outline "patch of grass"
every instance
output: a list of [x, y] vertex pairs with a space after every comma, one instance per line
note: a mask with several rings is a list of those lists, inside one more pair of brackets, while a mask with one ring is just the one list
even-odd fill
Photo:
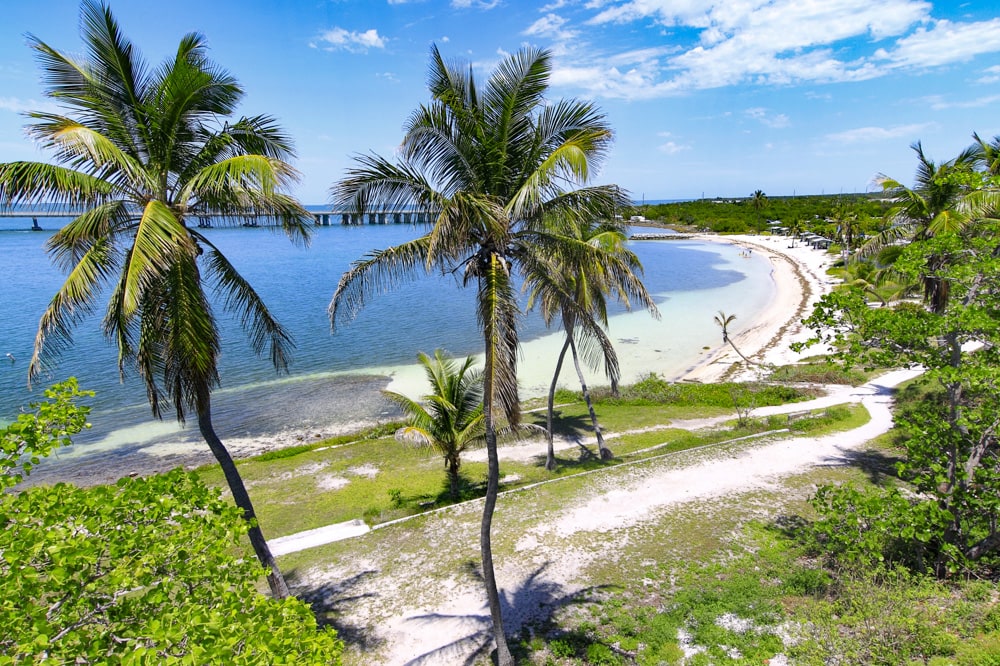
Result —
[[772, 381], [798, 383], [841, 384], [853, 386], [858, 386], [866, 382], [878, 373], [872, 372], [866, 372], [856, 368], [846, 369], [829, 361], [821, 361], [781, 366], [773, 371], [768, 380]]
[[[651, 373], [632, 385], [621, 388], [619, 397], [612, 396], [606, 388], [594, 391], [595, 402], [602, 404], [639, 406], [644, 405], [669, 405], [691, 407], [710, 407], [732, 409], [734, 384], [728, 382], [708, 384], [684, 383], [672, 383], [655, 374]], [[759, 385], [755, 393], [757, 407], [790, 403], [815, 397], [815, 393], [803, 389], [773, 384]], [[737, 388], [744, 388], [746, 384], [736, 384]]]
[[[705, 550], [695, 561], [647, 570], [640, 585], [626, 583], [624, 590], [586, 597], [588, 619], [576, 619], [577, 629], [559, 625], [553, 630], [569, 636], [585, 627], [588, 645], [615, 645], [629, 653], [636, 664], [680, 663], [686, 649], [689, 664], [760, 664], [783, 654], [794, 663], [935, 664], [1000, 664], [997, 595], [992, 585], [978, 581], [942, 582], [896, 571], [830, 571], [808, 557], [788, 532], [760, 522], [743, 529], [735, 551], [708, 559]], [[568, 656], [583, 657], [582, 663], [591, 663], [578, 647]], [[608, 654], [596, 648], [594, 654]]]

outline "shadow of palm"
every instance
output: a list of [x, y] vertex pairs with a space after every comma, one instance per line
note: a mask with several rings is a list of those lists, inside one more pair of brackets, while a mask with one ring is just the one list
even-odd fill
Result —
[[[501, 606], [504, 618], [505, 632], [508, 636], [516, 634], [529, 626], [549, 623], [559, 609], [577, 603], [582, 603], [588, 594], [606, 586], [595, 586], [582, 589], [571, 590], [560, 584], [544, 578], [543, 574], [550, 565], [549, 561], [536, 569], [514, 590], [501, 590]], [[492, 625], [487, 605], [484, 598], [481, 613], [465, 615], [453, 615], [434, 613], [409, 618], [407, 622], [413, 624], [417, 630], [444, 622], [450, 623], [457, 637], [453, 641], [417, 656], [405, 662], [405, 666], [420, 666], [430, 663], [447, 663], [471, 666], [478, 660], [489, 655], [493, 648]], [[482, 576], [477, 564], [469, 561], [466, 565], [467, 573], [481, 583]]]
[[379, 573], [375, 570], [367, 570], [344, 580], [317, 585], [310, 584], [299, 578], [297, 570], [286, 573], [286, 579], [295, 596], [309, 605], [317, 619], [319, 626], [332, 626], [342, 641], [363, 650], [370, 650], [380, 646], [368, 628], [348, 621], [345, 609], [351, 604], [359, 600], [376, 596], [373, 592], [354, 593], [355, 588], [359, 587], [366, 579]]

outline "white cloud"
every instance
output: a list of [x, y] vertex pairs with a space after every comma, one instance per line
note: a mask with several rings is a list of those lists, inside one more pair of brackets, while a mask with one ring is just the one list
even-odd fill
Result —
[[783, 128], [788, 126], [790, 121], [787, 115], [783, 114], [770, 114], [766, 108], [755, 107], [746, 110], [745, 114], [749, 117], [758, 121], [766, 126], [773, 128]]
[[37, 101], [33, 99], [26, 100], [10, 97], [0, 97], [0, 110], [16, 113], [25, 113], [37, 111], [48, 113], [61, 113], [66, 110], [49, 101]]
[[826, 135], [825, 140], [836, 143], [857, 143], [893, 140], [904, 138], [916, 139], [920, 134], [936, 125], [932, 123], [921, 123], [884, 128], [880, 127], [863, 127]]
[[[873, 79], [901, 67], [928, 67], [966, 60], [981, 53], [1000, 52], [1000, 19], [973, 23], [955, 23], [932, 19], [932, 4], [924, 0], [829, 0], [805, 2], [801, 0], [591, 0], [583, 5], [593, 13], [584, 25], [599, 28], [608, 24], [636, 23], [634, 29], [649, 31], [650, 21], [671, 47], [647, 58], [620, 54], [616, 63], [587, 46], [577, 49], [575, 63], [569, 57], [562, 61], [562, 80], [583, 82], [592, 94], [633, 98], [645, 98], [740, 84], [785, 85], [806, 82], [829, 83]], [[546, 14], [524, 33], [550, 36], [566, 30], [566, 20], [552, 13], [564, 0], [554, 0], [543, 10]], [[985, 81], [1000, 80], [1000, 71], [988, 72]], [[643, 87], [628, 89], [638, 81]], [[593, 63], [612, 63], [608, 68]]]
[[550, 38], [554, 40], [561, 41], [572, 39], [577, 35], [576, 31], [565, 29], [563, 28], [568, 22], [568, 20], [553, 13], [550, 13], [537, 20], [522, 33], [531, 36], [541, 36]]
[[887, 60], [893, 67], [934, 67], [959, 62], [967, 61], [977, 55], [1000, 51], [1000, 18], [994, 20], [972, 23], [955, 23], [945, 20], [936, 21], [929, 30], [922, 27], [912, 34], [899, 40], [892, 49], [879, 49], [874, 56], [878, 59]]
[[938, 95], [936, 96], [930, 96], [923, 99], [924, 103], [928, 104], [933, 110], [942, 110], [956, 108], [961, 109], [976, 108], [980, 108], [993, 105], [1000, 101], [1000, 95], [992, 95], [964, 101], [949, 101]]
[[451, 0], [451, 7], [462, 9], [469, 8], [473, 8], [485, 10], [489, 10], [494, 8], [499, 4], [500, 0]]
[[983, 76], [979, 78], [976, 82], [982, 84], [991, 84], [1000, 82], [1000, 65], [987, 68], [983, 71]]
[[[658, 150], [667, 154], [674, 154], [691, 149], [691, 145], [679, 144], [671, 139], [658, 146]], [[662, 132], [657, 135], [668, 139], [672, 136], [670, 132]]]
[[340, 27], [336, 27], [321, 34], [319, 38], [320, 44], [310, 44], [315, 48], [321, 48], [332, 51], [342, 50], [357, 53], [362, 53], [374, 48], [385, 49], [387, 39], [379, 35], [376, 29], [372, 29], [362, 32], [349, 31]]

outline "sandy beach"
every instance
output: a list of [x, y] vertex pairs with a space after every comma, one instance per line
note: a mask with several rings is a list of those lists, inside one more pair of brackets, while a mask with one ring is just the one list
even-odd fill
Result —
[[[774, 298], [766, 308], [748, 321], [735, 320], [730, 329], [730, 337], [743, 354], [755, 362], [770, 365], [796, 364], [803, 356], [812, 356], [823, 352], [816, 347], [802, 354], [790, 350], [790, 344], [808, 339], [810, 332], [801, 325], [801, 320], [809, 314], [817, 301], [832, 288], [835, 281], [825, 273], [836, 258], [826, 252], [813, 249], [798, 241], [793, 248], [789, 237], [738, 235], [719, 236], [706, 234], [697, 236], [698, 240], [709, 242], [732, 243], [764, 256], [773, 266], [771, 276], [775, 284]], [[671, 378], [677, 381], [714, 382], [728, 374], [735, 363], [743, 368], [730, 377], [734, 379], [753, 378], [754, 370], [746, 366], [730, 345], [720, 345], [711, 350], [698, 365], [682, 375]]]

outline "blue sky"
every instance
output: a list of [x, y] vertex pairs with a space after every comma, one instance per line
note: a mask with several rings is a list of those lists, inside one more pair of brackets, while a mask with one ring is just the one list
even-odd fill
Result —
[[[747, 195], [760, 188], [770, 196], [864, 190], [880, 172], [911, 183], [915, 162], [909, 144], [920, 139], [929, 157], [946, 160], [970, 143], [973, 130], [988, 138], [1000, 133], [1000, 9], [994, 3], [897, 0], [557, 0], [534, 2], [500, 0], [119, 0], [110, 4], [124, 30], [150, 62], [158, 63], [172, 52], [184, 32], [205, 33], [214, 60], [238, 77], [247, 90], [242, 112], [274, 114], [295, 140], [302, 179], [295, 193], [306, 203], [325, 203], [330, 185], [343, 174], [353, 154], [372, 150], [391, 156], [408, 114], [427, 97], [425, 84], [430, 44], [436, 43], [444, 55], [469, 61], [484, 77], [503, 55], [528, 44], [551, 49], [555, 57], [550, 96], [594, 99], [607, 114], [617, 134], [614, 149], [595, 180], [625, 186], [637, 200]], [[0, 34], [0, 161], [46, 158], [24, 137], [24, 110], [53, 108], [42, 94], [36, 63], [24, 40], [28, 32], [66, 53], [80, 52], [77, 1], [33, 0], [5, 3]]]

